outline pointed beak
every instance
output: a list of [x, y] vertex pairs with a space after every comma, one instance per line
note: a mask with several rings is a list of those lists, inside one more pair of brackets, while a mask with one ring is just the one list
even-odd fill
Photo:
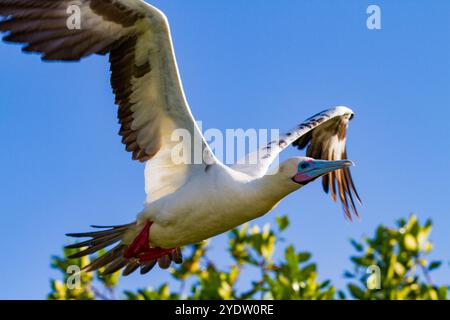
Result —
[[354, 162], [347, 160], [338, 160], [330, 161], [318, 160], [314, 160], [311, 165], [311, 169], [306, 171], [306, 173], [311, 174], [311, 172], [313, 176], [321, 176], [332, 171], [343, 169], [349, 167], [354, 166]]
[[293, 181], [300, 184], [305, 184], [314, 180], [317, 178], [322, 176], [330, 172], [337, 170], [343, 169], [349, 167], [354, 166], [354, 162], [347, 160], [336, 160], [332, 161], [320, 160], [314, 160], [310, 162], [310, 166], [302, 172], [298, 173], [294, 176]]

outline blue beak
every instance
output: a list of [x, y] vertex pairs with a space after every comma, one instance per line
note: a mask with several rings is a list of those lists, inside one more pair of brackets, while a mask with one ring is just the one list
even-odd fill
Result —
[[320, 160], [313, 160], [311, 164], [310, 169], [305, 170], [304, 174], [305, 173], [310, 176], [317, 177], [321, 176], [325, 174], [336, 170], [343, 169], [349, 167], [354, 166], [354, 162], [347, 160], [336, 160], [332, 161]]
[[337, 170], [343, 169], [349, 167], [354, 166], [354, 162], [347, 160], [335, 160], [331, 161], [323, 160], [313, 160], [309, 163], [309, 167], [302, 171], [297, 173], [292, 180], [295, 182], [303, 185], [312, 181], [319, 177], [320, 177], [330, 172]]

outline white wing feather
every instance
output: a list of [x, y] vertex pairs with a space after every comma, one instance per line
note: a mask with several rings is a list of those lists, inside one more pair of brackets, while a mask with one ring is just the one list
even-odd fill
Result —
[[[191, 165], [191, 158], [181, 163], [173, 163], [170, 151], [178, 142], [171, 139], [174, 130], [183, 129], [190, 133], [191, 141], [199, 141], [209, 164], [217, 161], [204, 140], [187, 104], [180, 79], [175, 57], [168, 23], [164, 14], [152, 6], [140, 0], [82, 0], [78, 1], [66, 0], [0, 0], [0, 15], [6, 18], [0, 22], [0, 32], [8, 32], [4, 39], [8, 41], [27, 44], [23, 50], [42, 54], [42, 60], [79, 60], [92, 54], [109, 54], [111, 66], [111, 82], [119, 110], [120, 134], [128, 151], [133, 152], [133, 159], [147, 163], [145, 178], [148, 196], [146, 201], [150, 202], [178, 189], [193, 175], [198, 173], [207, 165], [204, 161]], [[68, 17], [67, 8], [72, 4], [80, 5], [81, 12], [81, 30], [69, 30], [66, 25]]]
[[[278, 140], [274, 141], [254, 152], [247, 155], [243, 165], [234, 165], [234, 169], [252, 176], [258, 177], [263, 176], [268, 172], [269, 167], [279, 154], [286, 148], [291, 145], [295, 146], [301, 149], [307, 148], [307, 156], [317, 159], [330, 160], [336, 160], [347, 159], [346, 144], [346, 135], [349, 122], [354, 116], [353, 111], [346, 107], [341, 106], [320, 113], [310, 118], [283, 136]], [[332, 197], [335, 202], [338, 195], [346, 215], [350, 220], [352, 217], [352, 211], [356, 216], [360, 216], [355, 204], [355, 198], [360, 204], [361, 201], [353, 181], [349, 168], [347, 168], [326, 174], [323, 178], [323, 186], [327, 194], [330, 190]]]
[[262, 146], [258, 149], [246, 155], [245, 159], [241, 159], [238, 163], [232, 167], [234, 169], [252, 176], [260, 177], [266, 174], [270, 166], [280, 153], [300, 138], [310, 132], [317, 127], [331, 119], [349, 114], [353, 114], [353, 111], [346, 107], [340, 106], [322, 112], [314, 116], [309, 118], [299, 125], [280, 137], [278, 140], [271, 141], [269, 144]]

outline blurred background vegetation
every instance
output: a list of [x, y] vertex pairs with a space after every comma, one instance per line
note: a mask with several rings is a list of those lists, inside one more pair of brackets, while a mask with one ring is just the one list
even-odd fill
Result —
[[[179, 283], [179, 290], [173, 290], [166, 282], [155, 288], [144, 288], [133, 291], [117, 292], [116, 288], [120, 278], [120, 272], [103, 278], [99, 273], [91, 274], [82, 272], [79, 281], [79, 286], [74, 286], [74, 266], [83, 267], [90, 263], [88, 258], [67, 261], [66, 257], [75, 251], [65, 249], [63, 257], [52, 257], [52, 267], [61, 271], [62, 280], [51, 280], [51, 291], [47, 299], [105, 299], [151, 300], [156, 299], [246, 299], [348, 299], [443, 300], [448, 298], [449, 288], [448, 284], [434, 284], [432, 278], [432, 272], [443, 265], [441, 261], [427, 261], [427, 255], [432, 251], [433, 246], [429, 238], [433, 226], [430, 220], [421, 225], [416, 216], [412, 215], [409, 219], [400, 219], [394, 228], [379, 226], [372, 236], [350, 241], [355, 251], [351, 259], [353, 270], [344, 271], [344, 276], [348, 280], [347, 287], [338, 289], [334, 286], [331, 280], [318, 281], [317, 265], [313, 262], [311, 253], [297, 250], [293, 245], [284, 243], [282, 236], [284, 230], [289, 227], [288, 217], [276, 217], [276, 227], [251, 225], [246, 225], [229, 233], [228, 251], [232, 262], [230, 266], [222, 271], [208, 258], [208, 242], [183, 248], [184, 263], [171, 269], [167, 276]], [[250, 266], [259, 270], [248, 291], [243, 292], [237, 289], [239, 282], [243, 277], [243, 269]], [[277, 261], [273, 259], [275, 248], [284, 248], [283, 257]]]

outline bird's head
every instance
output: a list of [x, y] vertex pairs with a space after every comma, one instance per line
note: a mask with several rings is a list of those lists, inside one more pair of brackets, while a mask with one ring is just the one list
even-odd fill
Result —
[[288, 179], [301, 186], [303, 186], [328, 173], [337, 170], [346, 168], [354, 165], [353, 161], [345, 160], [336, 160], [332, 161], [322, 160], [318, 160], [306, 157], [295, 157], [297, 158], [292, 158], [283, 163], [280, 168], [280, 173]]

